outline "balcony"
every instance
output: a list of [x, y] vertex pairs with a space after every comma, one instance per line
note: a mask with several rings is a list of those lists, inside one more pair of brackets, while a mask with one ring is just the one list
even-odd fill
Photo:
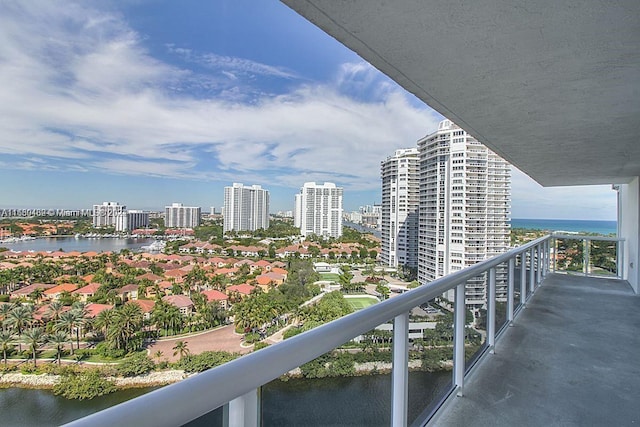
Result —
[[[640, 301], [625, 282], [616, 279], [583, 277], [591, 274], [587, 267], [580, 276], [550, 272], [559, 268], [557, 253], [563, 237], [546, 236], [523, 246], [317, 328], [185, 380], [77, 421], [71, 425], [138, 425], [142, 426], [181, 425], [222, 406], [227, 425], [260, 425], [260, 387], [277, 377], [342, 345], [389, 321], [393, 322], [393, 362], [390, 398], [380, 424], [405, 425], [424, 425], [430, 421], [436, 425], [466, 425], [465, 420], [479, 421], [475, 412], [486, 418], [486, 425], [497, 425], [489, 420], [496, 417], [496, 408], [502, 408], [498, 420], [503, 425], [527, 425], [544, 417], [576, 425], [610, 415], [613, 425], [629, 423], [638, 410], [630, 396], [640, 395], [639, 369], [633, 362], [640, 340], [635, 332], [640, 320]], [[455, 294], [452, 310], [451, 382], [432, 402], [414, 402], [409, 411], [409, 353], [417, 351], [409, 339], [410, 312], [416, 307], [447, 293]], [[486, 309], [486, 330], [473, 346], [468, 344], [469, 324], [465, 317], [469, 309], [480, 310]], [[607, 254], [596, 263], [609, 265], [606, 260], [616, 259], [613, 275], [618, 275], [622, 239], [605, 239]], [[465, 289], [468, 285], [474, 288], [477, 296], [465, 305]], [[592, 242], [598, 238], [584, 237]]]
[[635, 361], [635, 355], [640, 347], [637, 326], [640, 322], [640, 300], [626, 283], [620, 280], [589, 278], [552, 274], [543, 281], [541, 286], [527, 303], [526, 307], [496, 344], [495, 352], [479, 362], [465, 384], [461, 397], [453, 397], [429, 424], [443, 426], [487, 425], [496, 426], [530, 426], [535, 425], [596, 426], [630, 425], [640, 417], [637, 404], [632, 396], [640, 396], [640, 369]]

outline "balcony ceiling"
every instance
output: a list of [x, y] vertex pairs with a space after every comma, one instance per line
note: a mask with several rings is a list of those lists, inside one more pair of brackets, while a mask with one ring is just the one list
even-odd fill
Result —
[[451, 119], [488, 146], [544, 186], [623, 183], [640, 174], [640, 0], [609, 1], [587, 0], [544, 1], [376, 0], [282, 0], [289, 6], [341, 42], [441, 114]]

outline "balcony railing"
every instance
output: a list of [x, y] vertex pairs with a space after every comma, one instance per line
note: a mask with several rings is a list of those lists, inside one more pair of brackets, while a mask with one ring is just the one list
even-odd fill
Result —
[[553, 271], [570, 274], [580, 274], [593, 277], [623, 278], [621, 267], [624, 263], [624, 239], [613, 237], [593, 236], [553, 233], [552, 238], [552, 250], [551, 254]]
[[[414, 420], [408, 420], [407, 410], [408, 394], [409, 312], [414, 308], [446, 293], [453, 294], [453, 362], [452, 385], [442, 400], [453, 393], [462, 394], [466, 373], [481, 354], [492, 351], [500, 328], [512, 322], [519, 309], [533, 293], [550, 268], [552, 236], [545, 236], [500, 255], [444, 277], [405, 293], [283, 341], [182, 381], [73, 422], [69, 426], [111, 426], [115, 425], [168, 426], [182, 425], [224, 405], [228, 425], [238, 426], [259, 425], [260, 387], [286, 373], [391, 320], [393, 324], [390, 418], [392, 426], [405, 426], [411, 422], [421, 424], [431, 416], [438, 403], [432, 404]], [[474, 283], [486, 280], [486, 331], [484, 342], [474, 354], [465, 354], [465, 338], [467, 333], [465, 295], [467, 281]], [[502, 272], [498, 278], [501, 297], [496, 299], [496, 272]], [[496, 318], [496, 306], [500, 307]]]

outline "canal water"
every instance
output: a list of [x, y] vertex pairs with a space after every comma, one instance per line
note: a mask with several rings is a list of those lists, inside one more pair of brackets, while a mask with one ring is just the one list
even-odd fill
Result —
[[98, 252], [118, 252], [123, 249], [138, 250], [143, 246], [151, 244], [155, 239], [149, 238], [106, 238], [64, 237], [42, 237], [31, 240], [28, 240], [10, 243], [2, 243], [1, 246], [14, 251], [57, 251], [61, 249], [65, 252], [77, 251], [82, 252], [87, 252], [91, 251]]
[[[292, 379], [286, 382], [275, 380], [263, 387], [263, 423], [264, 427], [275, 426], [388, 426], [390, 422], [391, 375], [371, 375], [369, 376], [314, 379]], [[53, 426], [63, 424], [148, 392], [154, 388], [130, 389], [85, 401], [68, 400], [45, 390], [11, 388], [0, 390], [0, 426]], [[409, 376], [409, 421], [413, 420], [433, 401], [445, 392], [451, 382], [451, 372], [412, 372]], [[221, 424], [222, 410], [217, 410], [193, 422], [188, 426], [215, 426]], [[177, 399], [175, 410], [181, 410]]]

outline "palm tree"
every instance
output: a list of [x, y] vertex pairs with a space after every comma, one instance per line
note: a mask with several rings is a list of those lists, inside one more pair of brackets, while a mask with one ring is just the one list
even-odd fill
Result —
[[[71, 310], [61, 314], [58, 321], [54, 326], [54, 330], [58, 331], [60, 330], [67, 331], [67, 332], [71, 338], [74, 332], [76, 333], [77, 343], [77, 347], [79, 350], [79, 329], [82, 323], [83, 323], [83, 319], [79, 313], [75, 310]], [[73, 339], [71, 339], [70, 344], [71, 354], [74, 354]]]
[[133, 303], [127, 303], [120, 309], [117, 312], [116, 322], [112, 331], [112, 336], [117, 344], [115, 348], [122, 348], [126, 350], [131, 350], [129, 345], [132, 339], [141, 328], [143, 323], [144, 317], [141, 307], [137, 304]]
[[61, 313], [62, 313], [65, 306], [59, 301], [54, 301], [49, 304], [49, 306], [47, 312], [47, 316], [49, 316], [50, 320], [54, 322], [57, 322]]
[[101, 311], [95, 318], [94, 321], [94, 327], [101, 331], [101, 332], [105, 338], [108, 336], [111, 328], [116, 322], [117, 315], [116, 310], [112, 309]]
[[174, 351], [173, 354], [175, 356], [179, 354], [181, 360], [184, 356], [185, 356], [189, 354], [189, 350], [187, 347], [188, 342], [180, 340], [179, 341], [178, 340], [173, 348]]
[[26, 330], [23, 335], [26, 339], [32, 352], [34, 360], [34, 367], [38, 366], [37, 365], [37, 350], [42, 343], [46, 340], [46, 335], [42, 327], [37, 327], [30, 329]]
[[15, 347], [12, 343], [14, 338], [11, 332], [3, 330], [4, 331], [0, 331], [0, 346], [3, 353], [3, 357], [5, 368], [7, 367], [7, 352]]
[[[3, 322], [17, 331], [18, 335], [22, 335], [24, 328], [31, 324], [32, 320], [32, 312], [28, 306], [17, 306], [8, 314], [6, 320]], [[21, 345], [21, 341], [18, 341], [19, 345], [19, 351], [22, 352]]]
[[[59, 366], [61, 362], [61, 354], [64, 349], [64, 346], [68, 339], [69, 338], [66, 332], [60, 330], [48, 336], [48, 342], [54, 345], [57, 353], [56, 359]], [[1, 337], [0, 342], [1, 344]]]
[[4, 322], [7, 318], [8, 314], [12, 311], [14, 307], [11, 304], [7, 303], [5, 304], [1, 304], [0, 307], [0, 320]]

